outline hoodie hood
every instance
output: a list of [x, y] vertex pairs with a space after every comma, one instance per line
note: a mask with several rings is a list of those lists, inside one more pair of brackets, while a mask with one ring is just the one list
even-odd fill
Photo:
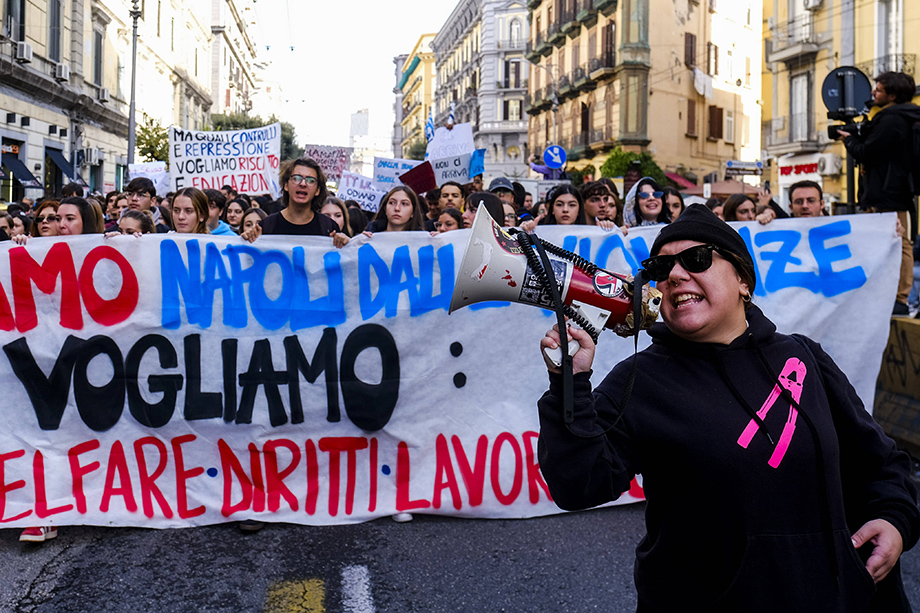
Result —
[[895, 114], [898, 115], [910, 123], [920, 122], [920, 106], [913, 103], [904, 103], [900, 104], [896, 104], [880, 110], [876, 117], [880, 114], [885, 113]]
[[642, 219], [638, 209], [637, 198], [638, 191], [643, 185], [650, 184], [658, 192], [661, 188], [652, 177], [646, 176], [636, 182], [628, 192], [625, 200], [623, 214], [624, 222], [630, 227], [652, 225], [656, 225], [661, 222], [653, 221], [649, 221]]

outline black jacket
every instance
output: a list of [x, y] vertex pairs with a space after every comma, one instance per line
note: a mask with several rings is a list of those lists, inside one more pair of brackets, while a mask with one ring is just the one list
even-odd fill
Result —
[[861, 183], [860, 206], [885, 211], [902, 211], [911, 209], [913, 198], [909, 165], [920, 162], [912, 158], [912, 126], [920, 120], [920, 107], [911, 103], [903, 103], [884, 108], [869, 122], [864, 125], [861, 134], [848, 136], [843, 140], [847, 150], [864, 168], [865, 174]]
[[[635, 576], [641, 611], [772, 612], [780, 611], [865, 612], [877, 589], [858, 555], [872, 551], [869, 543], [857, 554], [849, 537], [867, 521], [884, 517], [902, 533], [905, 551], [917, 541], [920, 519], [908, 459], [872, 420], [845, 376], [818, 344], [775, 333], [775, 326], [754, 306], [748, 312], [749, 330], [728, 346], [699, 344], [682, 340], [660, 323], [652, 329], [653, 345], [638, 355], [635, 384], [625, 416], [617, 423], [622, 390], [632, 368], [630, 359], [614, 368], [592, 394], [587, 372], [576, 375], [575, 420], [568, 429], [561, 416], [561, 377], [552, 374], [550, 389], [539, 401], [540, 425], [539, 463], [556, 504], [565, 509], [584, 509], [613, 500], [629, 488], [632, 477], [641, 472], [647, 501], [647, 534], [637, 548]], [[872, 611], [904, 611], [902, 585], [897, 567], [879, 586], [883, 601], [873, 603]], [[798, 391], [801, 410], [792, 415], [789, 402], [780, 395], [758, 425], [753, 417], [765, 405], [783, 372], [789, 389]]]

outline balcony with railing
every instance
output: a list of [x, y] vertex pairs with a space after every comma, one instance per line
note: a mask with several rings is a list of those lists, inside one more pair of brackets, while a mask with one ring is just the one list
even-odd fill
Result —
[[528, 41], [525, 46], [524, 56], [526, 60], [532, 63], [536, 63], [541, 54], [536, 50], [535, 43]]
[[513, 133], [527, 132], [528, 126], [528, 119], [522, 119], [520, 120], [507, 120], [482, 122], [479, 128], [479, 132]]
[[560, 22], [549, 24], [547, 31], [547, 40], [551, 45], [562, 46], [565, 41], [565, 34], [561, 31]]
[[597, 83], [591, 78], [586, 65], [582, 65], [573, 69], [572, 78], [573, 86], [580, 91], [589, 91], [594, 89], [597, 87]]
[[528, 87], [528, 79], [515, 79], [509, 76], [502, 81], [497, 81], [497, 88], [503, 90], [517, 90], [522, 89], [526, 90]]
[[594, 80], [600, 80], [614, 76], [616, 61], [616, 54], [614, 50], [609, 51], [602, 53], [599, 57], [591, 58], [588, 63], [588, 75]]
[[562, 32], [570, 37], [575, 37], [580, 30], [580, 25], [575, 18], [576, 13], [574, 3], [575, 5], [575, 0], [566, 0], [563, 8], [559, 13], [558, 19]]
[[814, 126], [812, 113], [798, 113], [787, 116], [780, 116], [764, 122], [762, 128], [764, 148], [768, 150], [771, 155], [781, 155], [787, 153], [812, 152], [820, 150], [821, 144]]
[[557, 89], [558, 95], [564, 97], [571, 93], [575, 91], [572, 84], [571, 77], [568, 75], [564, 75], [559, 78], [557, 85]]
[[581, 159], [588, 156], [590, 152], [589, 141], [590, 143], [590, 131], [589, 131], [575, 133], [570, 140], [570, 146], [566, 148], [567, 155], [568, 159], [573, 161]]
[[594, 0], [575, 0], [575, 4], [576, 20], [586, 28], [594, 26], [598, 18], [598, 9], [595, 8], [594, 4]]
[[617, 11], [618, 0], [593, 0], [593, 8], [599, 10], [604, 16], [609, 16]]
[[602, 151], [612, 149], [616, 144], [613, 135], [613, 126], [605, 126], [605, 128], [600, 130], [591, 130], [589, 134], [589, 139], [588, 143], [590, 148], [595, 151]]
[[912, 76], [915, 74], [916, 60], [916, 54], [892, 54], [879, 57], [867, 62], [857, 64], [856, 67], [872, 79], [885, 72], [902, 72]]
[[767, 62], [786, 62], [793, 61], [798, 62], [808, 59], [814, 59], [819, 50], [819, 41], [814, 29], [814, 19], [810, 12], [779, 27], [770, 28], [771, 37], [766, 42], [766, 52]]
[[552, 47], [549, 43], [549, 32], [547, 31], [537, 32], [536, 46], [535, 44], [535, 51], [542, 56], [549, 56], [552, 52]]
[[503, 40], [499, 40], [497, 44], [498, 49], [506, 51], [511, 51], [524, 49], [526, 45], [526, 41], [519, 39], [507, 39]]

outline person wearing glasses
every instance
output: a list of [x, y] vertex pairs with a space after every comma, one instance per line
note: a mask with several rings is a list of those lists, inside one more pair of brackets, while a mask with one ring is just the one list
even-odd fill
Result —
[[624, 224], [630, 227], [656, 225], [671, 222], [670, 210], [663, 202], [664, 191], [652, 177], [644, 177], [632, 186], [627, 195], [624, 207]]
[[282, 166], [279, 179], [282, 186], [282, 210], [268, 216], [257, 225], [242, 233], [241, 237], [251, 243], [263, 234], [328, 236], [332, 238], [334, 247], [341, 248], [348, 244], [350, 238], [340, 230], [337, 223], [319, 212], [328, 195], [325, 175], [317, 162], [310, 158], [303, 158], [286, 161]]
[[157, 195], [155, 186], [150, 179], [143, 177], [138, 177], [131, 180], [125, 188], [125, 194], [128, 198], [128, 208], [132, 210], [149, 211], [152, 217], [158, 233], [165, 233], [170, 231], [169, 225], [163, 223], [160, 210], [156, 204], [155, 200]]
[[[590, 508], [618, 498], [640, 473], [645, 494], [647, 534], [638, 546], [635, 573], [639, 612], [697, 611], [726, 612], [823, 611], [827, 612], [910, 611], [897, 564], [900, 554], [918, 542], [920, 520], [909, 460], [874, 422], [844, 374], [819, 344], [805, 337], [781, 334], [751, 299], [756, 283], [754, 263], [740, 235], [703, 205], [694, 204], [660, 232], [643, 267], [662, 293], [661, 322], [651, 327], [652, 346], [617, 365], [592, 392], [590, 379], [595, 347], [590, 335], [571, 327], [567, 333], [580, 344], [573, 357], [574, 414], [568, 421], [563, 415], [562, 372], [546, 359], [551, 387], [538, 402], [540, 423], [539, 464], [556, 505], [568, 510]], [[559, 330], [553, 329], [539, 342], [543, 350], [560, 346]], [[634, 387], [626, 400], [622, 390], [631, 383]]]

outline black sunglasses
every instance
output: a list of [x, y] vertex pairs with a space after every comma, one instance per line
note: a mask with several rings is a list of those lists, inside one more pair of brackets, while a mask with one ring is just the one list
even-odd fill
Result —
[[721, 249], [713, 244], [705, 244], [688, 248], [674, 255], [660, 255], [643, 260], [642, 265], [650, 279], [656, 282], [665, 281], [669, 276], [676, 262], [680, 262], [681, 266], [690, 273], [702, 273], [711, 267], [713, 259], [713, 251], [717, 251], [725, 257]]

